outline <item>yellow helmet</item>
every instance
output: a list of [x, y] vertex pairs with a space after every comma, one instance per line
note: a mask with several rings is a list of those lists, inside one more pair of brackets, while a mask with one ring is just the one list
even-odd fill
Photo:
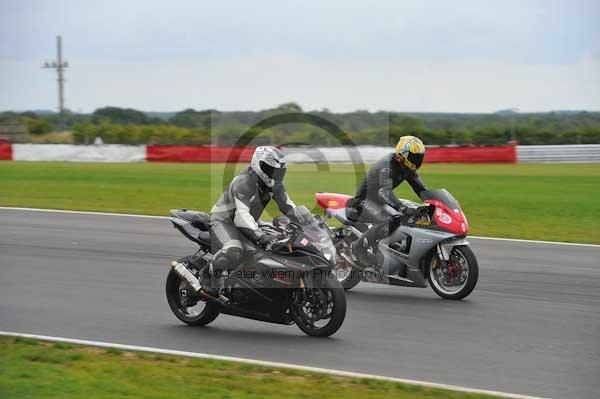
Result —
[[418, 138], [414, 136], [401, 136], [395, 148], [396, 155], [400, 157], [404, 166], [413, 171], [416, 171], [422, 164], [425, 152], [425, 147], [422, 141]]

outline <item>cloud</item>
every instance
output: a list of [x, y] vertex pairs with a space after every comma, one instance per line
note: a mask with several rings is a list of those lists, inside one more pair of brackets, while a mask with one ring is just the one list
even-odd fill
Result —
[[[575, 64], [537, 64], [529, 65], [469, 60], [440, 63], [332, 63], [295, 55], [275, 57], [181, 58], [152, 62], [110, 62], [86, 59], [72, 59], [73, 69], [67, 72], [67, 107], [89, 111], [104, 105], [126, 106], [147, 110], [179, 110], [190, 107], [198, 109], [215, 108], [224, 110], [265, 109], [287, 101], [297, 101], [306, 109], [329, 108], [336, 111], [350, 111], [358, 109], [409, 111], [468, 112], [489, 112], [514, 106], [524, 111], [545, 111], [557, 109], [581, 109], [600, 110], [600, 59], [587, 57]], [[33, 68], [28, 63], [0, 60], [0, 69], [10, 71], [0, 77], [0, 85], [5, 88], [0, 99], [0, 108], [46, 108], [55, 103], [55, 82], [50, 71]]]
[[181, 1], [176, 8], [162, 1], [140, 0], [126, 1], [33, 0], [26, 2], [0, 2], [0, 109], [55, 108], [55, 78], [50, 71], [38, 68], [43, 60], [54, 57], [54, 34], [63, 34], [66, 58], [72, 66], [67, 73], [67, 106], [88, 111], [107, 104], [159, 110], [184, 108], [259, 109], [294, 99], [307, 108], [437, 111], [488, 111], [515, 106], [525, 110], [568, 108], [600, 109], [598, 76], [600, 53], [600, 24], [596, 23], [600, 2], [583, 0], [508, 0], [492, 4], [475, 0], [447, 1], [380, 1], [375, 5], [337, 0], [330, 2], [293, 1], [219, 2], [205, 6], [196, 1]]

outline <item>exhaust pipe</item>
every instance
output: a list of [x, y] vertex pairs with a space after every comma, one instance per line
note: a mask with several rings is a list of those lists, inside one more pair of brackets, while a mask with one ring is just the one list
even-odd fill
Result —
[[198, 278], [187, 268], [185, 264], [175, 261], [174, 260], [171, 264], [172, 269], [185, 281], [194, 289], [197, 294], [202, 288], [202, 287]]
[[219, 302], [221, 305], [226, 306], [229, 304], [230, 300], [226, 297], [220, 294], [218, 297], [214, 297], [202, 290], [202, 286], [198, 278], [187, 268], [186, 264], [175, 261], [174, 260], [171, 264], [172, 269], [195, 291], [195, 293], [205, 298], [205, 299]]

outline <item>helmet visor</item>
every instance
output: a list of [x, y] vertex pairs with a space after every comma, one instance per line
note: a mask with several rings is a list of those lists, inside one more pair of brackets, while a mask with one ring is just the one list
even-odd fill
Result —
[[409, 153], [407, 157], [405, 158], [404, 159], [404, 165], [408, 168], [413, 171], [415, 171], [420, 168], [423, 162], [424, 156], [424, 154], [419, 154]]
[[279, 168], [274, 167], [262, 161], [260, 163], [260, 167], [263, 172], [270, 178], [276, 181], [277, 182], [282, 182], [284, 178], [286, 172], [286, 168], [285, 167]]

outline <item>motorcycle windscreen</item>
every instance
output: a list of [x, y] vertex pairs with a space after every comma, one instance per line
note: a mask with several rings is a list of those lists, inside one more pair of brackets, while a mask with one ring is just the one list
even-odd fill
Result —
[[425, 190], [420, 193], [421, 200], [436, 200], [441, 202], [447, 206], [452, 209], [460, 209], [460, 205], [458, 201], [445, 189], [435, 189], [431, 190]]
[[303, 226], [313, 226], [317, 225], [318, 227], [318, 222], [309, 210], [304, 206], [299, 206], [290, 209], [286, 215], [293, 221]]
[[336, 262], [336, 254], [335, 247], [328, 232], [321, 224], [317, 218], [304, 206], [298, 206], [287, 212], [286, 215], [291, 221], [301, 226], [302, 226], [302, 233], [297, 240], [297, 246], [307, 248], [311, 246], [318, 250], [329, 262]]

